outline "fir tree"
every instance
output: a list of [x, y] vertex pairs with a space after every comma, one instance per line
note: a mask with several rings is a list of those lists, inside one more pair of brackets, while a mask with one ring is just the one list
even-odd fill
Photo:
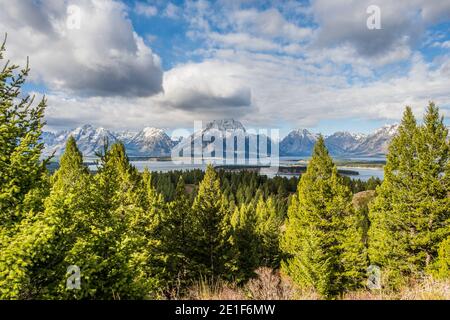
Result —
[[[26, 219], [21, 225], [21, 229], [10, 241], [15, 247], [4, 248], [3, 253], [11, 252], [17, 255], [14, 261], [15, 266], [10, 266], [11, 270], [20, 268], [22, 276], [15, 278], [19, 283], [19, 290], [15, 293], [22, 297], [37, 298], [60, 298], [65, 296], [66, 269], [71, 263], [66, 261], [66, 257], [79, 239], [88, 234], [92, 221], [94, 204], [90, 195], [90, 177], [87, 169], [83, 164], [82, 156], [76, 146], [75, 140], [71, 137], [67, 142], [65, 152], [61, 158], [59, 168], [52, 178], [52, 188], [49, 196], [45, 202], [45, 212], [32, 219]], [[21, 243], [17, 240], [25, 240]]]
[[196, 240], [195, 261], [199, 265], [202, 276], [211, 277], [226, 277], [231, 266], [229, 266], [232, 257], [230, 240], [231, 232], [231, 227], [229, 222], [230, 216], [229, 212], [220, 188], [220, 181], [213, 167], [209, 165], [206, 170], [205, 175], [199, 186], [199, 190], [193, 204], [193, 212]]
[[265, 202], [262, 196], [260, 196], [256, 206], [257, 225], [256, 230], [260, 243], [258, 247], [259, 253], [260, 265], [270, 267], [276, 270], [279, 266], [281, 255], [279, 244], [280, 230], [282, 221], [278, 216], [274, 200], [271, 196]]
[[186, 288], [194, 279], [196, 273], [195, 266], [192, 262], [194, 246], [197, 246], [194, 236], [192, 210], [190, 202], [186, 194], [184, 181], [181, 175], [177, 184], [174, 200], [168, 204], [166, 214], [163, 216], [161, 224], [161, 249], [165, 258], [165, 269], [164, 276], [171, 295], [178, 294]]
[[[152, 290], [156, 285], [156, 281], [147, 268], [149, 247], [142, 247], [142, 244], [149, 245], [151, 241], [139, 232], [133, 222], [135, 217], [145, 217], [143, 210], [139, 205], [143, 196], [138, 192], [141, 185], [137, 171], [129, 162], [122, 144], [115, 144], [102, 155], [99, 171], [95, 177], [95, 204], [96, 210], [95, 219], [91, 222], [89, 238], [80, 237], [65, 259], [81, 268], [83, 285], [80, 290], [74, 292], [77, 298], [118, 299], [151, 297]], [[146, 224], [147, 220], [143, 220], [141, 224]]]
[[364, 263], [364, 256], [361, 240], [358, 244], [357, 237], [353, 237], [355, 244], [350, 247], [345, 238], [356, 228], [352, 220], [351, 197], [350, 190], [345, 186], [337, 173], [337, 169], [327, 151], [321, 136], [315, 146], [306, 172], [300, 179], [297, 195], [292, 198], [288, 213], [286, 228], [282, 243], [284, 251], [288, 256], [287, 260], [283, 262], [282, 267], [301, 287], [312, 288], [325, 297], [332, 297], [343, 291], [348, 283], [357, 282], [360, 277], [360, 265]]
[[424, 117], [424, 125], [418, 127], [410, 107], [406, 108], [398, 134], [393, 140], [390, 146], [385, 169], [385, 178], [381, 186], [377, 190], [377, 196], [371, 208], [370, 215], [372, 223], [369, 232], [369, 254], [371, 262], [382, 266], [386, 286], [397, 286], [410, 276], [418, 276], [430, 266], [437, 255], [438, 245], [449, 235], [448, 222], [450, 215], [450, 200], [447, 195], [450, 190], [449, 175], [445, 173], [448, 169], [449, 153], [446, 128], [437, 108], [431, 102]]
[[[39, 140], [42, 133], [44, 111], [46, 107], [46, 99], [42, 99], [37, 106], [33, 106], [34, 98], [28, 95], [24, 97], [21, 96], [21, 89], [30, 71], [28, 64], [18, 72], [19, 66], [15, 65], [10, 65], [8, 60], [0, 70], [0, 225], [9, 225], [17, 222], [27, 214], [31, 204], [37, 205], [37, 209], [42, 208], [43, 199], [39, 199], [35, 196], [45, 197], [48, 186], [45, 182], [46, 166], [47, 161], [40, 161], [41, 152], [44, 144]], [[2, 61], [5, 50], [6, 36], [4, 41], [0, 48], [0, 61]], [[29, 195], [28, 204], [24, 206], [25, 199], [30, 192], [36, 196]]]
[[234, 212], [231, 219], [231, 224], [233, 227], [233, 242], [235, 258], [235, 263], [234, 280], [238, 283], [244, 282], [255, 275], [254, 271], [259, 265], [259, 246], [260, 240], [256, 231], [256, 227], [257, 219], [255, 209], [252, 205], [241, 204], [240, 206], [235, 208]]

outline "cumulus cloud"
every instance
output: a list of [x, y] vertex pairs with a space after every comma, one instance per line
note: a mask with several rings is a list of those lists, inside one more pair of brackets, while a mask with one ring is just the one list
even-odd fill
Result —
[[113, 1], [96, 0], [90, 1], [84, 0], [74, 1], [70, 4], [78, 6], [80, 15], [79, 27], [69, 28], [66, 22], [70, 15], [64, 2], [51, 0], [42, 2], [0, 0], [0, 30], [5, 30], [9, 34], [8, 57], [17, 62], [24, 61], [27, 54], [31, 55], [32, 79], [43, 83], [52, 90], [63, 91], [82, 96], [149, 96], [162, 91], [162, 72], [160, 60], [134, 31], [123, 4]]
[[[450, 3], [445, 1], [434, 1], [422, 0], [400, 1], [380, 0], [375, 3], [370, 0], [338, 0], [334, 1], [322, 0], [312, 0], [312, 14], [319, 27], [317, 31], [315, 44], [319, 46], [339, 46], [343, 44], [348, 44], [354, 46], [359, 54], [368, 58], [379, 57], [388, 53], [400, 60], [406, 59], [409, 55], [404, 54], [421, 41], [427, 26], [431, 23], [435, 24], [446, 17], [450, 17]], [[369, 16], [367, 8], [374, 4], [380, 8], [381, 29], [371, 30], [367, 28], [367, 20]], [[392, 54], [393, 50], [397, 52]]]
[[370, 0], [340, 0], [331, 2], [324, 0], [315, 0], [312, 4], [315, 19], [320, 27], [317, 33], [316, 44], [320, 46], [333, 46], [345, 44], [349, 44], [355, 47], [358, 53], [364, 56], [369, 57], [377, 56], [388, 52], [394, 48], [409, 46], [422, 32], [422, 24], [418, 23], [416, 18], [417, 12], [409, 7], [407, 3], [402, 4], [402, 1], [379, 1], [376, 5], [380, 8], [381, 28], [372, 30], [367, 27], [367, 20], [369, 16], [366, 11], [369, 6], [373, 4]]
[[166, 72], [164, 76], [164, 94], [162, 98], [169, 105], [179, 109], [198, 110], [209, 112], [222, 109], [226, 112], [228, 108], [239, 108], [251, 106], [251, 91], [243, 82], [239, 75], [243, 74], [243, 68], [239, 65], [217, 61], [206, 61], [201, 63], [190, 63], [185, 65], [181, 65]]

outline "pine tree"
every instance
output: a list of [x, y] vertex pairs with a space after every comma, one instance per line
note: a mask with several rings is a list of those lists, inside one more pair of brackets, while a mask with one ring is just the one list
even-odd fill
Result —
[[[361, 241], [358, 245], [356, 237], [354, 246], [348, 248], [348, 243], [345, 239], [354, 227], [352, 219], [351, 192], [343, 183], [325, 147], [323, 137], [320, 137], [315, 146], [306, 173], [302, 175], [299, 183], [297, 195], [291, 199], [285, 233], [282, 240], [282, 247], [288, 258], [282, 264], [283, 270], [292, 276], [293, 280], [304, 288], [313, 288], [324, 297], [330, 298], [345, 290], [347, 284], [358, 280], [360, 261], [364, 261], [364, 255]], [[355, 271], [353, 265], [357, 266]]]
[[[129, 162], [123, 144], [115, 144], [102, 155], [99, 169], [94, 181], [95, 190], [94, 194], [96, 211], [95, 218], [91, 221], [89, 237], [78, 238], [76, 243], [67, 255], [66, 260], [80, 268], [82, 273], [82, 284], [81, 289], [74, 292], [75, 298], [120, 299], [151, 297], [153, 289], [157, 283], [148, 270], [148, 254], [151, 248], [152, 239], [148, 239], [133, 222], [138, 217], [146, 217], [140, 205], [144, 196], [139, 192], [142, 185], [136, 170]], [[142, 219], [141, 224], [146, 225], [151, 225], [151, 221]], [[149, 246], [143, 248], [143, 244]]]
[[233, 228], [233, 237], [232, 235], [235, 258], [235, 264], [236, 268], [234, 272], [234, 280], [238, 283], [242, 283], [255, 275], [254, 271], [259, 265], [259, 246], [260, 240], [256, 231], [257, 218], [254, 206], [250, 204], [241, 204], [240, 206], [235, 208], [234, 212], [231, 219], [231, 224]]
[[194, 224], [196, 239], [196, 248], [194, 256], [195, 263], [199, 266], [201, 275], [206, 277], [219, 278], [229, 276], [228, 272], [231, 267], [229, 264], [232, 259], [232, 255], [230, 239], [231, 234], [230, 215], [220, 188], [220, 181], [217, 174], [212, 166], [208, 165], [203, 179], [199, 186], [198, 193], [194, 201], [192, 209], [194, 220]]
[[369, 254], [371, 262], [383, 267], [383, 275], [387, 285], [396, 287], [406, 280], [409, 276], [418, 276], [430, 266], [437, 255], [438, 245], [449, 235], [448, 223], [450, 215], [450, 200], [447, 195], [450, 190], [449, 175], [445, 173], [448, 169], [449, 159], [448, 141], [446, 141], [447, 131], [439, 114], [438, 108], [431, 102], [424, 117], [424, 125], [418, 127], [410, 107], [406, 108], [398, 133], [390, 145], [385, 168], [385, 177], [383, 183], [377, 190], [377, 196], [371, 208], [370, 215], [372, 223], [369, 232]]
[[186, 194], [184, 181], [182, 176], [180, 176], [177, 185], [174, 200], [168, 204], [166, 214], [163, 215], [161, 223], [161, 249], [162, 253], [165, 258], [165, 267], [164, 276], [171, 296], [180, 294], [194, 279], [196, 273], [195, 266], [192, 262], [194, 246], [197, 246], [194, 236], [192, 209], [189, 199]]
[[[21, 96], [21, 89], [30, 71], [28, 65], [19, 71], [17, 65], [10, 65], [8, 60], [0, 70], [0, 226], [11, 225], [21, 220], [28, 212], [31, 204], [36, 205], [38, 210], [42, 207], [42, 200], [35, 196], [39, 195], [43, 197], [47, 196], [48, 186], [45, 182], [47, 160], [40, 161], [41, 152], [44, 144], [39, 140], [42, 133], [44, 111], [46, 107], [46, 101], [44, 97], [37, 106], [33, 106], [34, 98], [28, 95], [24, 97]], [[0, 61], [2, 61], [5, 50], [6, 39], [0, 47]], [[32, 198], [24, 205], [27, 195]]]
[[10, 240], [14, 247], [10, 246], [1, 251], [7, 256], [9, 252], [16, 255], [13, 266], [9, 266], [14, 273], [19, 269], [21, 275], [14, 278], [20, 288], [15, 292], [19, 297], [38, 298], [61, 298], [65, 296], [66, 269], [71, 263], [66, 261], [66, 257], [79, 239], [88, 234], [94, 217], [94, 205], [90, 190], [90, 177], [87, 169], [83, 164], [82, 156], [76, 146], [75, 140], [71, 137], [67, 142], [65, 152], [60, 160], [60, 166], [52, 178], [52, 188], [49, 196], [45, 201], [45, 212], [24, 220], [19, 232], [13, 236]]
[[274, 269], [278, 269], [281, 256], [279, 245], [280, 237], [281, 220], [278, 216], [273, 197], [269, 197], [266, 202], [262, 196], [260, 196], [256, 206], [257, 225], [256, 230], [260, 243], [259, 247], [258, 245], [259, 253], [260, 265], [270, 267]]

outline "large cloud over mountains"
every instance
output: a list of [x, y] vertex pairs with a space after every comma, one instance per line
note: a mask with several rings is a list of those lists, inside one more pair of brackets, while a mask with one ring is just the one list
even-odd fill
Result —
[[41, 81], [52, 90], [63, 91], [82, 96], [148, 96], [162, 91], [162, 72], [160, 60], [135, 32], [126, 12], [126, 7], [121, 3], [113, 1], [95, 0], [70, 1], [70, 5], [77, 5], [81, 10], [79, 29], [67, 28], [68, 11], [66, 2], [57, 0], [31, 1], [18, 1], [0, 0], [0, 30], [8, 32], [8, 55], [17, 62], [25, 60], [26, 55], [31, 55], [32, 75], [34, 80]]

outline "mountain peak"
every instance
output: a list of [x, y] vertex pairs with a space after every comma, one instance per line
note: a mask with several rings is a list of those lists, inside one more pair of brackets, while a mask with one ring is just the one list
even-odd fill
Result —
[[297, 129], [293, 131], [297, 133], [309, 134], [312, 133], [307, 129]]
[[150, 137], [159, 136], [165, 133], [164, 130], [158, 128], [150, 127], [145, 127], [142, 131], [145, 137]]
[[396, 123], [394, 124], [387, 124], [380, 128], [375, 131], [374, 134], [386, 134], [390, 136], [392, 136], [396, 134], [398, 130], [399, 126], [400, 125]]
[[237, 121], [233, 119], [226, 119], [224, 120], [215, 120], [206, 124], [205, 130], [216, 129], [222, 131], [226, 131], [241, 130], [245, 132], [245, 129], [241, 122]]

